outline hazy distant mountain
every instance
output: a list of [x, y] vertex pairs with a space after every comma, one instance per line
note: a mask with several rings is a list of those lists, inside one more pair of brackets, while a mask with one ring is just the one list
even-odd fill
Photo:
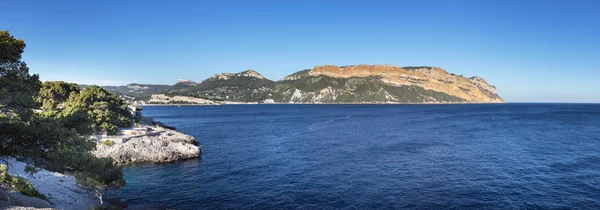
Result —
[[[164, 85], [142, 84], [133, 83], [123, 86], [100, 86], [110, 92], [123, 96], [126, 96], [132, 100], [144, 101], [149, 100], [152, 94], [164, 92], [168, 88], [172, 86], [168, 85]], [[80, 85], [82, 88], [88, 85]]]
[[419, 67], [398, 67], [390, 65], [375, 65], [333, 66], [325, 65], [299, 71], [275, 82], [267, 79], [255, 71], [249, 70], [238, 73], [228, 73], [216, 74], [199, 83], [187, 80], [180, 80], [174, 85], [150, 85], [132, 84], [125, 86], [103, 86], [108, 90], [146, 101], [154, 94], [161, 93], [160, 100], [166, 103], [165, 97], [181, 96], [190, 97], [185, 101], [195, 101], [195, 98], [207, 99], [206, 103], [225, 101], [236, 102], [265, 102], [288, 103], [464, 103], [501, 103], [505, 101], [496, 92], [496, 88], [486, 82], [483, 78], [477, 77], [466, 78], [462, 76], [451, 74], [440, 68], [423, 66]]

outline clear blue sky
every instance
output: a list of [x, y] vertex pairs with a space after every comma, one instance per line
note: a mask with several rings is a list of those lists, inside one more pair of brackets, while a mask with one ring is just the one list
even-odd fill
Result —
[[0, 5], [0, 29], [7, 29], [17, 37], [25, 39], [27, 46], [24, 58], [33, 73], [39, 73], [43, 80], [62, 80], [81, 83], [107, 85], [123, 85], [128, 83], [173, 84], [180, 78], [200, 81], [215, 73], [254, 69], [274, 81], [296, 71], [324, 64], [340, 65], [359, 64], [392, 64], [400, 66], [419, 65], [437, 66], [457, 74], [482, 77], [498, 87], [498, 93], [508, 101], [519, 102], [600, 102], [600, 1], [504, 0], [385, 1], [369, 0], [312, 1], [308, 0], [241, 1], [134, 1], [112, 0], [93, 1], [1, 0]]

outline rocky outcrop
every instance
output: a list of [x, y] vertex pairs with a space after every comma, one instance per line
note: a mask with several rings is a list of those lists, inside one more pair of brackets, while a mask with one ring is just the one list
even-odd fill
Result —
[[197, 158], [201, 154], [201, 149], [194, 137], [175, 131], [166, 129], [162, 130], [157, 130], [160, 128], [155, 128], [153, 135], [145, 135], [133, 137], [122, 143], [115, 143], [111, 145], [98, 144], [93, 154], [98, 157], [109, 157], [122, 164], [138, 162], [150, 162], [159, 163], [170, 162], [193, 158]]
[[265, 79], [265, 77], [253, 70], [248, 70], [238, 73], [229, 73], [215, 74], [210, 77], [209, 80], [211, 79], [222, 80], [228, 80], [232, 78], [239, 77], [252, 77], [258, 79]]
[[164, 94], [153, 94], [148, 102], [150, 104], [185, 104], [206, 105], [217, 105], [219, 104], [214, 101], [200, 98], [184, 96], [168, 96]]
[[198, 84], [190, 80], [184, 79], [179, 79], [178, 78], [177, 83], [184, 84], [193, 85], [195, 85]]
[[307, 69], [300, 71], [287, 76], [280, 80], [283, 81], [288, 81], [299, 80], [304, 78], [308, 76], [309, 76], [310, 69]]

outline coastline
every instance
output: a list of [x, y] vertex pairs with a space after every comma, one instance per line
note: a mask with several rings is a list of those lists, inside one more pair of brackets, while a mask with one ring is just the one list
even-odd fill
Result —
[[463, 104], [467, 105], [480, 104], [505, 104], [508, 102], [440, 102], [418, 103], [413, 103], [409, 102], [405, 103], [398, 102], [390, 103], [272, 103], [244, 102], [240, 102], [238, 103], [230, 103], [208, 104], [144, 104], [139, 106], [200, 106], [211, 106], [234, 105], [458, 105]]

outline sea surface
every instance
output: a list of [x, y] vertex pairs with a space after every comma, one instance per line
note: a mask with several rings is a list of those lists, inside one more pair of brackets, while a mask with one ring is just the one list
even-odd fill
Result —
[[507, 104], [469, 105], [246, 105], [161, 107], [157, 106], [144, 107], [143, 114], [161, 121], [197, 138], [203, 146], [202, 158], [171, 164], [139, 164], [123, 168], [127, 184], [123, 189], [112, 191], [108, 195], [124, 198], [128, 204], [162, 204], [178, 209], [515, 209], [600, 209], [600, 104], [526, 104], [511, 103]]

